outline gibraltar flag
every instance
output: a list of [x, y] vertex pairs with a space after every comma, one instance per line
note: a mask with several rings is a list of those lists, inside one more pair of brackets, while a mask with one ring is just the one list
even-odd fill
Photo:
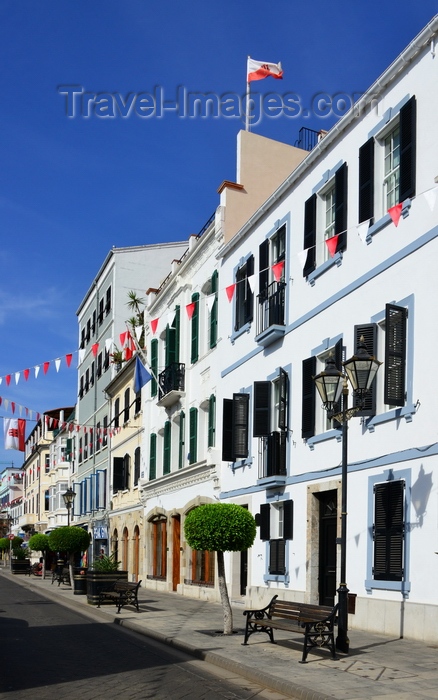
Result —
[[282, 79], [283, 73], [281, 63], [276, 64], [256, 61], [248, 57], [247, 78], [247, 82], [264, 79], [265, 78], [271, 76], [276, 79]]
[[26, 419], [8, 419], [4, 418], [4, 450], [13, 449], [25, 452], [25, 437]]

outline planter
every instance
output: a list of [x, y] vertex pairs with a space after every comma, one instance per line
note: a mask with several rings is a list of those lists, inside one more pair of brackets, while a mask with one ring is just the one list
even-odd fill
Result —
[[86, 578], [87, 600], [88, 604], [97, 605], [100, 591], [101, 591], [109, 587], [118, 580], [128, 580], [128, 571], [120, 571], [106, 572], [96, 571], [91, 569], [87, 571]]
[[11, 572], [14, 574], [30, 574], [30, 559], [26, 558], [27, 559], [15, 559], [11, 558]]
[[87, 595], [87, 567], [73, 567], [73, 591], [74, 595]]

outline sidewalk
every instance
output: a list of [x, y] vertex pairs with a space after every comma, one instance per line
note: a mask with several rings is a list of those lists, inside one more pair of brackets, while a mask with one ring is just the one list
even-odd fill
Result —
[[251, 636], [248, 646], [242, 646], [244, 622], [243, 607], [233, 607], [234, 627], [239, 633], [229, 637], [222, 636], [223, 620], [221, 605], [182, 597], [175, 594], [157, 592], [142, 588], [139, 597], [141, 613], [137, 613], [133, 608], [124, 608], [118, 616], [113, 605], [98, 609], [88, 604], [85, 595], [74, 595], [70, 587], [34, 577], [13, 575], [6, 569], [0, 568], [0, 575], [9, 576], [18, 583], [34, 590], [44, 596], [86, 615], [96, 621], [118, 624], [172, 646], [250, 680], [294, 698], [305, 700], [371, 700], [410, 700], [438, 698], [438, 631], [436, 645], [390, 638], [353, 630], [349, 634], [351, 647], [349, 656], [341, 655], [338, 661], [332, 661], [328, 652], [309, 653], [307, 664], [299, 664], [302, 653], [302, 635], [292, 638], [286, 633], [275, 631], [276, 645], [270, 643], [267, 636], [262, 634]]

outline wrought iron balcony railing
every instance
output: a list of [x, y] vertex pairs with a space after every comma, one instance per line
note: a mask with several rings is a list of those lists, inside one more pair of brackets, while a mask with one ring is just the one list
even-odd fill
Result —
[[258, 295], [257, 335], [261, 334], [270, 327], [274, 325], [284, 325], [285, 292], [286, 284], [283, 282], [272, 282], [264, 292]]
[[185, 363], [172, 363], [165, 368], [158, 376], [159, 394], [158, 399], [160, 400], [172, 391], [181, 392], [185, 390]]
[[261, 459], [259, 463], [259, 479], [275, 476], [287, 476], [286, 453], [287, 431], [274, 431], [269, 435], [261, 439]]

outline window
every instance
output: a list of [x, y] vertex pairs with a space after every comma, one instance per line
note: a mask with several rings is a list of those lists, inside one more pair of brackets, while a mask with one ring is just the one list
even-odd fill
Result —
[[109, 368], [110, 364], [110, 355], [109, 350], [105, 349], [104, 354], [104, 369], [105, 371]]
[[85, 334], [86, 332], [85, 327], [81, 329], [81, 334], [80, 349], [84, 349], [85, 347], [86, 342], [85, 341]]
[[211, 307], [210, 316], [210, 323], [209, 344], [211, 349], [217, 345], [218, 312], [218, 272], [219, 271], [215, 270], [212, 275], [211, 280], [211, 294], [214, 295], [214, 299], [213, 303]]
[[108, 315], [111, 309], [111, 287], [109, 287], [106, 292], [105, 305], [105, 311], [106, 315]]
[[151, 372], [152, 376], [151, 383], [151, 396], [153, 397], [157, 395], [157, 386], [158, 364], [158, 339], [152, 339], [151, 344]]
[[87, 343], [90, 341], [91, 333], [91, 319], [88, 319], [86, 326], [86, 334], [85, 339]]
[[233, 399], [223, 399], [223, 424], [222, 447], [222, 460], [232, 462], [239, 458], [244, 458], [248, 457], [249, 417], [249, 394], [245, 393], [237, 393], [233, 395]]
[[[376, 209], [381, 208], [382, 215], [386, 213], [389, 208], [415, 195], [416, 189], [416, 99], [413, 95], [401, 108], [399, 114], [377, 138], [371, 137], [359, 150], [359, 222], [372, 220]], [[380, 172], [382, 173], [380, 187], [374, 187]], [[381, 159], [376, 156], [381, 155]], [[382, 202], [380, 207], [380, 198]]]
[[212, 394], [209, 399], [208, 412], [208, 447], [214, 447], [215, 443], [215, 424], [216, 402], [216, 397]]
[[142, 448], [138, 447], [135, 449], [134, 456], [134, 486], [137, 486], [140, 478], [141, 455], [141, 449]]
[[244, 264], [239, 267], [236, 274], [236, 293], [235, 316], [235, 331], [237, 331], [247, 324], [251, 322], [253, 318], [253, 293], [248, 278], [254, 274], [254, 257], [251, 255]]
[[103, 432], [102, 443], [102, 447], [106, 447], [107, 446], [108, 434], [108, 416], [104, 416], [103, 423]]
[[49, 511], [50, 509], [50, 491], [49, 489], [44, 491], [44, 509], [45, 511]]
[[336, 366], [340, 371], [343, 371], [342, 361], [343, 357], [343, 341], [341, 337], [333, 346], [329, 345], [317, 355], [305, 359], [302, 364], [302, 439], [312, 438], [317, 433], [321, 433], [336, 426], [332, 425], [332, 421], [328, 419], [326, 411], [322, 408], [317, 409], [316, 396], [316, 388], [313, 377], [325, 369], [325, 361], [331, 353], [334, 358]]
[[281, 501], [270, 504], [262, 504], [260, 512], [260, 539], [269, 542], [269, 561], [268, 574], [275, 575], [284, 575], [287, 573], [286, 554], [286, 541], [293, 539], [293, 500]]
[[152, 577], [154, 578], [165, 579], [167, 570], [167, 520], [162, 517], [158, 517], [156, 520], [152, 521]]
[[135, 398], [134, 413], [136, 416], [141, 410], [141, 390], [135, 394]]
[[80, 378], [79, 394], [79, 398], [82, 399], [84, 394], [84, 377], [83, 374]]
[[206, 585], [210, 586], [214, 585], [214, 552], [192, 550], [192, 562], [191, 569], [192, 579], [191, 583]]
[[185, 414], [182, 410], [180, 414], [179, 431], [179, 435], [178, 458], [178, 468], [180, 469], [184, 466], [185, 462]]
[[130, 415], [130, 390], [128, 387], [125, 391], [124, 396], [124, 409], [123, 422], [126, 423], [129, 421]]
[[100, 450], [101, 442], [101, 437], [100, 422], [97, 422], [96, 426], [95, 437], [95, 452], [97, 452]]
[[101, 351], [98, 355], [97, 362], [97, 367], [96, 371], [97, 379], [99, 379], [101, 377], [102, 373], [103, 359], [103, 355]]
[[405, 402], [406, 346], [406, 337], [407, 309], [403, 307], [387, 304], [385, 318], [385, 365], [384, 404], [394, 406], [403, 406]]
[[113, 493], [115, 493], [129, 489], [130, 469], [130, 463], [131, 459], [128, 453], [123, 457], [113, 457]]
[[261, 333], [267, 328], [273, 325], [284, 325], [285, 289], [285, 279], [284, 266], [282, 272], [281, 277], [277, 283], [272, 271], [272, 266], [285, 260], [286, 230], [286, 226], [282, 226], [271, 238], [265, 240], [259, 247], [259, 284], [257, 330], [257, 334]]
[[90, 386], [89, 376], [90, 372], [89, 368], [88, 368], [85, 373], [85, 379], [84, 390], [86, 394], [89, 390]]
[[113, 419], [114, 427], [117, 428], [119, 427], [120, 405], [120, 400], [121, 399], [117, 398], [114, 403], [114, 417]]
[[189, 413], [189, 464], [194, 464], [197, 460], [197, 442], [198, 420], [198, 412], [197, 408], [191, 407]]
[[92, 387], [94, 386], [95, 376], [95, 362], [93, 361], [91, 365], [90, 374], [90, 387]]
[[84, 449], [83, 454], [84, 460], [88, 459], [88, 437], [89, 437], [87, 432], [85, 432], [84, 437]]
[[198, 361], [199, 355], [199, 293], [194, 293], [191, 298], [192, 303], [194, 303], [194, 309], [191, 321], [191, 362], [194, 363]]
[[91, 331], [93, 336], [95, 335], [96, 331], [96, 319], [97, 313], [96, 315], [96, 310], [94, 310], [92, 316], [92, 320]]
[[103, 298], [99, 300], [99, 305], [98, 322], [100, 326], [103, 322], [104, 316], [104, 300]]
[[259, 461], [259, 478], [277, 475], [285, 476], [287, 472], [286, 457], [288, 410], [288, 401], [289, 381], [288, 374], [281, 368], [278, 376], [273, 382], [267, 381], [254, 382], [254, 403], [253, 436], [260, 438]]
[[347, 248], [347, 206], [348, 184], [348, 168], [345, 162], [335, 172], [324, 188], [321, 188], [318, 194], [314, 193], [305, 203], [304, 218], [304, 233], [303, 248], [308, 251], [306, 260], [303, 270], [303, 276], [306, 277], [328, 258], [327, 246], [325, 241], [335, 235], [339, 235], [336, 248], [336, 253]]
[[149, 467], [149, 480], [153, 480], [156, 479], [156, 451], [157, 435], [153, 433], [150, 436], [150, 444]]
[[163, 475], [169, 474], [171, 470], [171, 421], [166, 421], [164, 428], [163, 453]]
[[94, 429], [90, 428], [89, 433], [89, 456], [91, 457], [93, 454], [93, 447], [94, 443], [93, 438], [93, 430]]
[[80, 438], [79, 439], [79, 456], [78, 460], [80, 464], [83, 460], [83, 441], [82, 437]]
[[374, 580], [397, 581], [402, 581], [404, 573], [404, 499], [404, 481], [398, 480], [374, 485], [374, 516], [373, 537], [374, 541], [373, 576]]

